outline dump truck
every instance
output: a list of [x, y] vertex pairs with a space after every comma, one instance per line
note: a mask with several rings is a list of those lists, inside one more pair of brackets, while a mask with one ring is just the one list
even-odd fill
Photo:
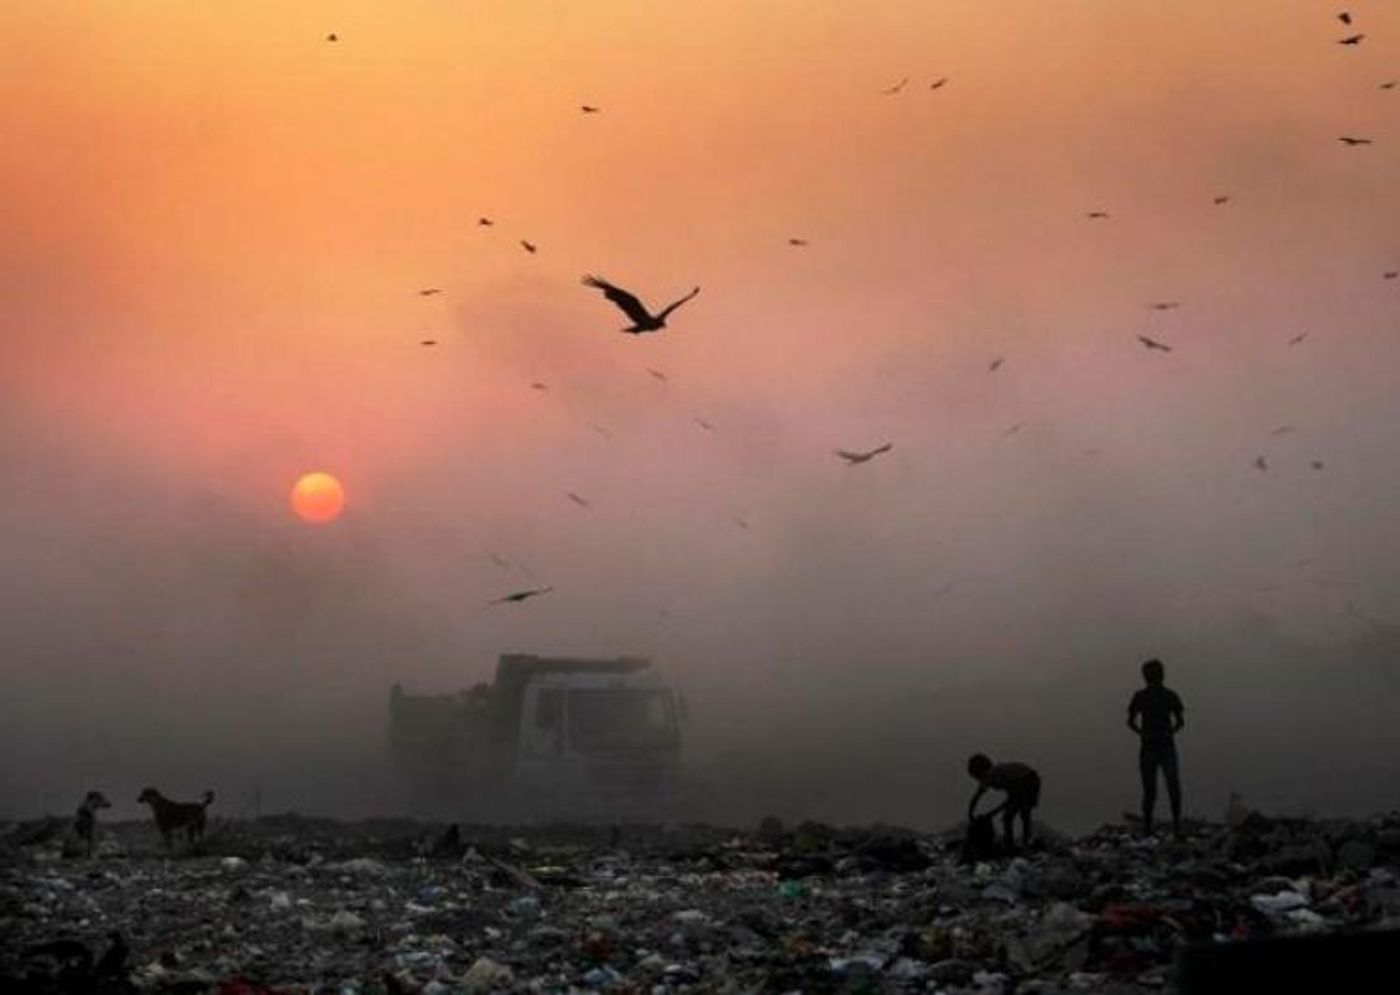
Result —
[[649, 659], [638, 657], [595, 658], [549, 657], [512, 653], [499, 656], [494, 681], [449, 694], [413, 694], [396, 683], [390, 691], [390, 749], [396, 781], [418, 808], [478, 811], [495, 816], [587, 817], [591, 813], [659, 810], [674, 797], [680, 757], [683, 699], [661, 679]]

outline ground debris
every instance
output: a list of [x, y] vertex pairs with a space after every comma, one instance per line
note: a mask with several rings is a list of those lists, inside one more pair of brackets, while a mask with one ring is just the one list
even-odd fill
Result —
[[[1174, 960], [1183, 949], [1292, 936], [1339, 936], [1400, 925], [1400, 815], [1348, 821], [1271, 820], [1253, 814], [1231, 827], [1192, 823], [1182, 839], [1144, 838], [1127, 825], [1110, 825], [1076, 840], [1047, 835], [1040, 847], [1005, 859], [967, 862], [957, 833], [935, 836], [885, 826], [847, 830], [807, 822], [788, 830], [771, 818], [755, 833], [707, 827], [443, 827], [405, 821], [352, 823], [287, 816], [215, 825], [199, 851], [166, 856], [149, 825], [113, 824], [96, 859], [63, 860], [56, 838], [27, 825], [0, 854], [0, 988], [8, 992], [134, 992], [245, 995], [315, 991], [351, 995], [421, 993], [750, 992], [1148, 992], [1171, 986]], [[121, 937], [120, 965], [106, 955]]]

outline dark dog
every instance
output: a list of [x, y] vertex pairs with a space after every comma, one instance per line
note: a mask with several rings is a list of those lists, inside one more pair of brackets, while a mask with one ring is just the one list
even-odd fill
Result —
[[76, 812], [73, 827], [77, 845], [82, 847], [88, 857], [93, 853], [98, 810], [111, 807], [111, 803], [100, 791], [90, 791]]
[[187, 840], [191, 845], [203, 837], [206, 825], [206, 811], [214, 797], [213, 791], [206, 791], [198, 803], [178, 803], [165, 798], [154, 787], [146, 787], [138, 797], [138, 803], [150, 805], [157, 827], [168, 850], [172, 846], [175, 832], [180, 829], [185, 831]]

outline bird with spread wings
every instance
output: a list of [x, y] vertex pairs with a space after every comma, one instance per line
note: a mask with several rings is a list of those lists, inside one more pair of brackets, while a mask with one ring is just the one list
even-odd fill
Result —
[[876, 448], [861, 452], [837, 449], [834, 454], [846, 461], [848, 466], [855, 466], [869, 461], [875, 457], [892, 449], [892, 443], [887, 443]]
[[638, 334], [657, 331], [665, 327], [667, 317], [680, 306], [696, 296], [700, 290], [699, 286], [694, 287], [689, 293], [671, 303], [655, 314], [650, 313], [637, 296], [599, 277], [590, 274], [581, 278], [584, 285], [602, 290], [606, 298], [626, 314], [633, 324], [620, 330], [625, 333]]
[[519, 604], [533, 597], [544, 595], [553, 591], [552, 586], [518, 591], [490, 601], [487, 605], [514, 604]]

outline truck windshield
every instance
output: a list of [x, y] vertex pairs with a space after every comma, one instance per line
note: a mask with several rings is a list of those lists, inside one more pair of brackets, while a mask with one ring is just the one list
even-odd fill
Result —
[[671, 692], [616, 689], [580, 690], [569, 691], [567, 712], [570, 741], [576, 749], [586, 753], [645, 752], [676, 748], [678, 738]]

